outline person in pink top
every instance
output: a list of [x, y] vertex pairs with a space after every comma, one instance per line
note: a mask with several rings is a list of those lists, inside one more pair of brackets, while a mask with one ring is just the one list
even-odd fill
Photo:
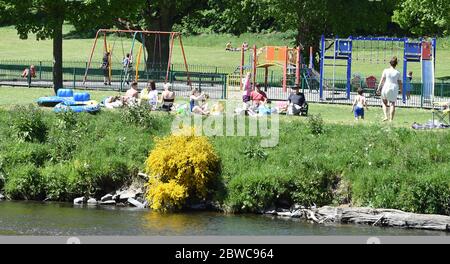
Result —
[[135, 98], [137, 99], [139, 94], [138, 89], [138, 84], [137, 82], [133, 82], [131, 85], [130, 89], [127, 91], [125, 96], [129, 98]]
[[255, 89], [251, 94], [251, 98], [255, 106], [259, 107], [261, 105], [266, 103], [268, 99], [268, 98], [265, 92], [262, 91], [260, 85], [258, 84], [256, 84]]

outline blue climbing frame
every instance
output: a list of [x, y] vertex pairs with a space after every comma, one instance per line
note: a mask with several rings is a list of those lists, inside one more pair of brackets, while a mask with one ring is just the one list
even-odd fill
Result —
[[[326, 44], [327, 40], [323, 34], [321, 38], [320, 53], [320, 99], [324, 101], [324, 84], [325, 62], [327, 60], [333, 60], [333, 63], [338, 60], [347, 60], [347, 87], [346, 91], [347, 99], [350, 99], [351, 93], [352, 64], [353, 60], [352, 56], [353, 50], [353, 42], [358, 41], [367, 41], [390, 42], [400, 42], [404, 43], [403, 83], [407, 83], [408, 71], [408, 62], [422, 62], [422, 48], [423, 38], [418, 41], [412, 41], [407, 38], [372, 37], [350, 37], [346, 39], [341, 39], [337, 37], [331, 40], [333, 41], [329, 48], [334, 44], [334, 52], [333, 56], [326, 56], [327, 49]], [[435, 37], [432, 41], [432, 55], [434, 59], [434, 67], [436, 62], [436, 40]], [[403, 102], [406, 102], [407, 97], [406, 93], [406, 89], [403, 89]]]

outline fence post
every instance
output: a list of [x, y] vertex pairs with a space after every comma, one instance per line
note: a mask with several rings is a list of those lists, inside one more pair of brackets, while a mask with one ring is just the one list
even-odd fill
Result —
[[28, 84], [28, 88], [31, 88], [32, 77], [31, 68], [31, 66], [28, 70], [27, 81]]
[[76, 87], [76, 69], [74, 66], [73, 71], [73, 89], [77, 88]]
[[421, 100], [420, 107], [423, 108], [424, 100], [424, 95], [423, 97], [424, 91], [424, 85], [422, 82], [421, 87]]
[[222, 98], [223, 100], [227, 99], [227, 75], [223, 74], [222, 77], [223, 80], [222, 85], [223, 94]]
[[42, 81], [42, 61], [40, 61], [39, 64], [39, 80]]

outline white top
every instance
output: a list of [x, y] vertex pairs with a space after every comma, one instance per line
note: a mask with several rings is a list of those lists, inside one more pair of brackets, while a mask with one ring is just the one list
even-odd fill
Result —
[[397, 97], [399, 93], [399, 81], [401, 81], [401, 73], [392, 67], [383, 71], [382, 80], [385, 80], [385, 82], [381, 93], [382, 99], [386, 100], [390, 102], [394, 102], [397, 101]]
[[383, 73], [382, 79], [385, 79], [385, 83], [383, 89], [392, 89], [399, 88], [398, 83], [400, 80], [401, 82], [401, 76], [400, 72], [395, 69], [391, 67], [391, 68], [384, 70]]
[[151, 104], [157, 104], [158, 100], [158, 92], [157, 90], [153, 90], [151, 91], [150, 91], [148, 95], [150, 105]]

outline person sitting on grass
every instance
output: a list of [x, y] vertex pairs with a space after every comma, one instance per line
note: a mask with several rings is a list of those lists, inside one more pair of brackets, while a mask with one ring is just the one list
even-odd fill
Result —
[[190, 109], [192, 113], [202, 115], [208, 115], [209, 113], [207, 108], [208, 108], [206, 101], [208, 98], [208, 96], [202, 93], [196, 88], [195, 87], [192, 91], [190, 98]]
[[357, 121], [366, 119], [365, 118], [365, 109], [369, 110], [368, 109], [368, 106], [366, 98], [364, 94], [364, 90], [363, 89], [359, 89], [358, 91], [358, 95], [355, 98], [352, 109], [352, 112], [354, 112], [356, 122]]
[[266, 93], [261, 90], [261, 86], [258, 84], [255, 85], [255, 89], [251, 94], [251, 99], [253, 103], [253, 104], [257, 109], [261, 104], [265, 104], [267, 102], [268, 98], [266, 94]]
[[165, 83], [167, 84], [164, 84], [164, 90], [161, 97], [162, 100], [161, 103], [162, 104], [161, 109], [163, 111], [171, 112], [175, 102], [176, 96], [175, 92], [173, 92], [172, 87], [173, 86], [169, 83]]
[[138, 101], [139, 95], [138, 88], [138, 84], [135, 80], [131, 85], [130, 89], [127, 91], [123, 99], [124, 99], [124, 101], [127, 106], [131, 106], [135, 105]]
[[144, 88], [141, 92], [139, 96], [140, 104], [143, 102], [147, 103], [151, 106], [152, 110], [156, 110], [158, 103], [158, 92], [156, 89], [156, 83], [152, 80], [148, 82], [147, 87]]
[[32, 77], [30, 78], [36, 78], [36, 70], [34, 65], [31, 65], [30, 68], [26, 68], [23, 72], [21, 76], [22, 78], [26, 78], [30, 76]]
[[226, 45], [226, 51], [232, 51], [233, 49], [231, 41], [230, 43], [229, 41]]
[[306, 101], [305, 95], [301, 92], [299, 87], [294, 87], [291, 94], [288, 99], [288, 106], [287, 112], [291, 115], [303, 115], [308, 109], [308, 105]]

